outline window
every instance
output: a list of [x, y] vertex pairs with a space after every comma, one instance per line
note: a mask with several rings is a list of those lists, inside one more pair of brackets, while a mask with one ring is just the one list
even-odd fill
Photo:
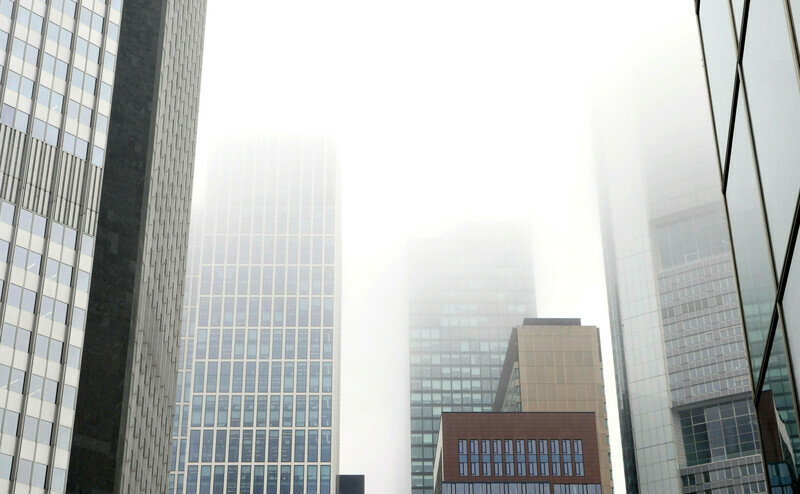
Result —
[[516, 440], [516, 455], [517, 471], [517, 475], [522, 476], [526, 476], [526, 469], [525, 446], [525, 440]]
[[552, 459], [552, 476], [561, 476], [561, 470], [560, 449], [558, 440], [551, 440], [550, 444]]
[[512, 440], [504, 440], [505, 460], [505, 476], [514, 476], [514, 449]]
[[527, 440], [528, 452], [528, 468], [530, 476], [537, 476], [537, 470], [538, 472], [537, 463], [537, 442], [534, 438], [534, 440]]
[[539, 459], [540, 475], [545, 476], [549, 476], [549, 457], [547, 444], [548, 444], [546, 440], [539, 440]]
[[572, 469], [571, 441], [567, 440], [562, 440], [561, 451], [562, 451], [563, 473], [564, 476], [573, 476]]
[[467, 440], [458, 440], [459, 464], [459, 476], [468, 476], [467, 463]]
[[582, 440], [573, 440], [573, 449], [575, 457], [575, 476], [585, 476], [584, 467], [582, 445]]
[[502, 440], [493, 440], [493, 452], [494, 474], [496, 476], [503, 476], [502, 453]]
[[481, 450], [482, 472], [484, 477], [490, 477], [492, 472], [491, 467], [491, 461], [490, 440], [481, 440]]

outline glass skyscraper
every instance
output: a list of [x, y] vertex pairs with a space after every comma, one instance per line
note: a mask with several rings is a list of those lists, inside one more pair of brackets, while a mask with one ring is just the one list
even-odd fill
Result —
[[[733, 263], [717, 174], [709, 164], [714, 162], [714, 151], [701, 132], [709, 127], [695, 105], [704, 97], [686, 78], [687, 73], [702, 77], [698, 70], [663, 62], [681, 53], [681, 42], [691, 43], [692, 32], [675, 29], [671, 43], [652, 43], [661, 58], [628, 79], [615, 80], [615, 92], [625, 98], [601, 98], [596, 107], [595, 147], [608, 295], [627, 492], [766, 492], [766, 486]], [[652, 84], [664, 89], [652, 92], [640, 89]]]
[[[757, 2], [696, 1], [696, 12], [700, 31], [714, 133], [709, 132], [709, 140], [716, 143], [718, 169], [726, 204], [745, 325], [747, 346], [764, 451], [772, 492], [796, 492], [800, 487], [800, 437], [798, 431], [798, 388], [793, 366], [800, 353], [800, 269], [793, 266], [798, 230], [798, 195], [800, 183], [800, 86], [798, 82], [800, 21], [800, 4], [797, 0]], [[702, 172], [714, 166], [703, 164]]]
[[[166, 486], [169, 434], [176, 351], [185, 258], [197, 112], [205, 2], [127, 1], [118, 0], [0, 0], [0, 300], [0, 491], [13, 493], [83, 491], [162, 492]], [[106, 369], [98, 349], [114, 350], [112, 366]]]
[[340, 237], [336, 153], [332, 139], [308, 136], [244, 137], [218, 142], [213, 149], [208, 180], [208, 198], [193, 214], [180, 352], [170, 466], [170, 493], [227, 492], [332, 494], [338, 467]]
[[414, 240], [410, 245], [409, 257], [410, 345], [411, 461], [413, 494], [432, 494], [434, 489], [433, 466], [441, 412], [472, 412], [491, 411], [495, 397], [511, 330], [525, 319], [536, 315], [531, 232], [526, 225], [510, 223], [479, 223], [453, 228], [437, 237]]

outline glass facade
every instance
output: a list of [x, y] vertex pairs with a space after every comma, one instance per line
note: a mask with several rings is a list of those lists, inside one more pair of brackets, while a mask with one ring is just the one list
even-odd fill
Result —
[[434, 487], [433, 468], [440, 414], [444, 411], [492, 411], [511, 328], [520, 324], [525, 317], [535, 317], [535, 292], [533, 270], [532, 238], [527, 227], [511, 224], [474, 225], [444, 233], [438, 238], [415, 240], [410, 247], [410, 373], [412, 494], [431, 494]]
[[[65, 492], [79, 438], [77, 416], [87, 372], [85, 355], [95, 334], [91, 324], [93, 312], [89, 289], [103, 290], [99, 279], [101, 246], [111, 240], [99, 226], [101, 194], [107, 202], [121, 199], [108, 190], [120, 185], [111, 169], [119, 170], [121, 160], [109, 160], [107, 151], [114, 152], [111, 135], [129, 116], [120, 104], [128, 89], [112, 89], [127, 65], [116, 61], [126, 49], [154, 66], [161, 60], [159, 41], [190, 48], [183, 58], [189, 68], [178, 69], [183, 88], [180, 95], [159, 91], [157, 103], [137, 104], [137, 119], [149, 122], [159, 116], [159, 124], [142, 133], [126, 132], [127, 143], [152, 153], [139, 161], [127, 156], [124, 166], [128, 184], [157, 176], [160, 165], [168, 168], [175, 178], [171, 183], [152, 187], [155, 192], [141, 195], [129, 229], [143, 243], [156, 228], [139, 238], [139, 224], [152, 227], [151, 215], [142, 214], [142, 202], [149, 211], [161, 211], [159, 191], [169, 196], [174, 209], [186, 208], [191, 194], [190, 180], [185, 194], [174, 191], [181, 177], [192, 177], [196, 107], [189, 109], [175, 98], [188, 105], [196, 94], [191, 88], [199, 79], [201, 47], [177, 36], [162, 24], [164, 11], [146, 21], [163, 35], [144, 48], [121, 40], [123, 0], [0, 0], [0, 263], [0, 492]], [[166, 464], [154, 462], [151, 453], [159, 447], [155, 440], [152, 447], [139, 448], [138, 462], [120, 453], [122, 470], [111, 464], [110, 475], [123, 483], [133, 477], [148, 477], [144, 485], [159, 490], [166, 481]], [[185, 249], [184, 218], [170, 215], [168, 240], [176, 247], [162, 262], [171, 268], [161, 279], [174, 289], [163, 295], [164, 305], [148, 307], [161, 318], [169, 302], [180, 300], [181, 283], [173, 284], [173, 275], [182, 280], [182, 265], [173, 262]], [[169, 405], [153, 406], [146, 423], [140, 422], [135, 435], [150, 434], [159, 428], [160, 416], [169, 415]], [[130, 85], [140, 84], [153, 97], [154, 90], [163, 88], [160, 71], [150, 79], [134, 78]], [[182, 129], [159, 134], [160, 153], [154, 153], [148, 142], [164, 125], [180, 120]], [[133, 427], [111, 431], [112, 443], [135, 444]], [[204, 4], [193, 2], [191, 20], [197, 21], [204, 12]], [[188, 40], [202, 39], [202, 22], [194, 25]], [[112, 387], [136, 371], [123, 369], [123, 377], [115, 376]], [[130, 481], [126, 488], [141, 492], [142, 484]], [[105, 415], [121, 415], [120, 409], [110, 406]], [[118, 451], [109, 444], [107, 456], [116, 458]], [[111, 119], [113, 91], [116, 116]], [[131, 270], [140, 267], [134, 255]], [[102, 212], [111, 211], [104, 201]], [[93, 396], [94, 407], [102, 398]]]
[[[800, 351], [797, 278], [798, 268], [792, 269], [798, 226], [797, 214], [800, 174], [796, 165], [800, 157], [800, 85], [798, 81], [798, 18], [800, 6], [796, 0], [761, 2], [717, 2], [702, 0], [696, 6], [708, 82], [714, 129], [733, 129], [732, 137], [718, 142], [718, 159], [736, 263], [752, 377], [765, 461], [772, 492], [793, 492], [800, 488], [800, 441], [797, 418], [797, 388], [791, 363]], [[716, 74], [725, 72], [729, 77], [721, 78]]]
[[[739, 297], [725, 209], [719, 189], [719, 170], [715, 168], [715, 142], [727, 142], [739, 129], [725, 127], [708, 139], [703, 130], [710, 130], [701, 106], [707, 96], [689, 75], [703, 77], [697, 67], [684, 67], [674, 54], [685, 52], [678, 43], [696, 44], [694, 33], [677, 26], [668, 49], [658, 43], [636, 51], [662, 50], [670, 62], [616, 78], [614, 94], [625, 94], [626, 88], [638, 95], [651, 82], [670, 89], [631, 100], [611, 96], [597, 103], [595, 155], [597, 165], [605, 265], [625, 465], [627, 492], [764, 492], [766, 486], [762, 456], [748, 363], [748, 341], [744, 336], [743, 319], [759, 318], [744, 293]], [[711, 97], [731, 102], [735, 71], [714, 63], [707, 64]], [[734, 29], [721, 27], [710, 34], [709, 49], [719, 52], [720, 60], [737, 59], [724, 42]], [[700, 17], [717, 18], [720, 10], [730, 12], [727, 2], [708, 2]], [[606, 118], [614, 120], [618, 130], [610, 134], [604, 128]]]
[[268, 137], [216, 143], [208, 184], [213, 194], [206, 207], [193, 212], [185, 302], [172, 434], [170, 493], [182, 494], [212, 492], [233, 492], [315, 494], [331, 494], [338, 463], [339, 246], [337, 168], [333, 141], [325, 138], [303, 137]]

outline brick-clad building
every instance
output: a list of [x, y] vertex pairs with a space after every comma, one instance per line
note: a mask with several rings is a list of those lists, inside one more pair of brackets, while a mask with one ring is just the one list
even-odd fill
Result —
[[601, 467], [597, 441], [596, 420], [593, 412], [524, 412], [520, 413], [444, 413], [441, 420], [435, 462], [435, 494], [559, 494], [564, 493], [601, 494]]

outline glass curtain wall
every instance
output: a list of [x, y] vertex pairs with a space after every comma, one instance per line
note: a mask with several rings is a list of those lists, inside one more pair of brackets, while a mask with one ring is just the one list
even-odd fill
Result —
[[695, 7], [704, 55], [711, 114], [716, 131], [719, 168], [727, 207], [746, 332], [748, 350], [765, 459], [773, 492], [793, 492], [800, 488], [800, 438], [797, 419], [797, 386], [792, 365], [800, 353], [800, 268], [793, 266], [798, 228], [798, 194], [800, 187], [800, 87], [798, 80], [798, 36], [800, 4], [797, 0], [757, 2], [700, 0]]

